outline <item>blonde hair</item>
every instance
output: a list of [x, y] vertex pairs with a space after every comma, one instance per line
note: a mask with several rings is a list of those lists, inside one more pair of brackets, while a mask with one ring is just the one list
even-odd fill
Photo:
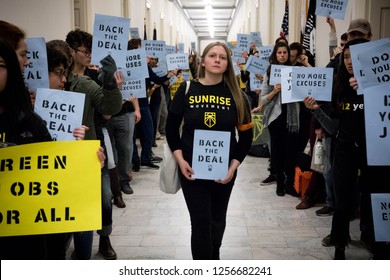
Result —
[[232, 94], [236, 105], [237, 111], [238, 124], [243, 124], [244, 120], [245, 112], [245, 102], [243, 94], [237, 80], [234, 72], [232, 60], [229, 48], [223, 43], [218, 41], [209, 44], [206, 46], [201, 56], [201, 62], [199, 65], [198, 78], [205, 78], [205, 68], [202, 64], [206, 55], [210, 50], [212, 48], [216, 46], [222, 46], [225, 50], [227, 55], [228, 65], [226, 70], [223, 74], [223, 78], [224, 84], [228, 87]]

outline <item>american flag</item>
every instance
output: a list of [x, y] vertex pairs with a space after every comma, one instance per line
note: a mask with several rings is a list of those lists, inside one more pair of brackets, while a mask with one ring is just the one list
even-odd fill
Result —
[[281, 37], [285, 37], [288, 41], [288, 29], [289, 13], [288, 0], [286, 0], [285, 3], [285, 11], [281, 27], [280, 36]]

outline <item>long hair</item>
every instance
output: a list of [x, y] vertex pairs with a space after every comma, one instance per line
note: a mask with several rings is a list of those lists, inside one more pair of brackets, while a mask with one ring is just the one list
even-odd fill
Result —
[[7, 73], [7, 78], [6, 85], [4, 89], [0, 94], [0, 105], [9, 117], [11, 122], [15, 123], [14, 129], [16, 126], [17, 120], [21, 113], [25, 113], [26, 114], [32, 111], [31, 103], [28, 91], [24, 83], [23, 77], [17, 57], [14, 49], [10, 43], [6, 40], [0, 37], [0, 56], [4, 61], [6, 65]]
[[271, 67], [272, 64], [280, 64], [277, 59], [277, 57], [276, 55], [279, 48], [285, 47], [287, 50], [288, 56], [287, 61], [282, 65], [291, 65], [290, 58], [290, 49], [288, 44], [287, 44], [283, 41], [278, 41], [275, 45], [271, 54], [269, 58], [270, 64], [267, 69], [267, 73], [268, 79], [267, 83], [269, 84]]
[[26, 38], [26, 34], [23, 30], [16, 26], [12, 24], [5, 21], [0, 20], [0, 38], [2, 38], [6, 40], [11, 46], [14, 50], [16, 50], [20, 41], [25, 39]]
[[214, 42], [207, 45], [203, 52], [201, 56], [201, 62], [199, 66], [198, 78], [205, 78], [205, 67], [201, 65], [204, 60], [210, 49], [216, 46], [220, 46], [224, 48], [226, 52], [228, 63], [226, 71], [223, 74], [223, 78], [224, 84], [228, 87], [232, 94], [236, 105], [237, 111], [238, 124], [243, 124], [245, 115], [245, 102], [244, 97], [237, 80], [234, 71], [232, 61], [228, 47], [224, 43], [220, 42]]
[[362, 38], [360, 39], [355, 39], [350, 41], [346, 43], [340, 56], [340, 63], [338, 67], [338, 71], [333, 85], [333, 95], [332, 100], [334, 108], [340, 108], [340, 106], [345, 100], [348, 96], [353, 90], [349, 84], [349, 80], [353, 75], [349, 74], [345, 65], [344, 60], [345, 50], [350, 49], [350, 46], [362, 43], [368, 42], [368, 40]]

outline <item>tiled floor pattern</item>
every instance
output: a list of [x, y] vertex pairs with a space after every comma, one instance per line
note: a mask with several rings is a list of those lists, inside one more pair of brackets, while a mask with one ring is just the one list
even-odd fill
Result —
[[[260, 186], [259, 182], [267, 176], [268, 159], [248, 156], [240, 167], [228, 210], [227, 226], [221, 250], [221, 259], [238, 260], [252, 259], [261, 260], [328, 260], [333, 258], [334, 247], [326, 248], [321, 245], [321, 239], [330, 232], [331, 222], [331, 217], [317, 217], [315, 211], [324, 205], [318, 205], [306, 210], [296, 210], [295, 206], [300, 202], [299, 198], [290, 196], [278, 197], [275, 193], [276, 185]], [[131, 184], [135, 194], [130, 195], [122, 194], [128, 207], [120, 209], [113, 205], [113, 221], [114, 225], [111, 237], [111, 242], [118, 255], [118, 259], [170, 259], [187, 260], [191, 259], [190, 242], [190, 224], [189, 217], [181, 190], [175, 195], [164, 194], [158, 189], [159, 171], [141, 168], [140, 172], [133, 172], [133, 180]], [[351, 222], [351, 233], [352, 242], [346, 252], [347, 259], [367, 260], [371, 256], [359, 245], [359, 219]], [[98, 252], [98, 236], [95, 232], [92, 259], [103, 259]], [[161, 156], [164, 140], [158, 140], [158, 148], [153, 148], [155, 154]], [[68, 259], [73, 248], [72, 243], [68, 253]]]

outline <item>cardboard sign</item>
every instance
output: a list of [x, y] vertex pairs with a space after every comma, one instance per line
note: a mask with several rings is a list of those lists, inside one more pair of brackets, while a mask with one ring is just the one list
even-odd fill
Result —
[[230, 139], [231, 133], [224, 131], [202, 130], [195, 130], [194, 135], [192, 167], [194, 171], [193, 178], [213, 180], [224, 179], [227, 175], [229, 163]]
[[365, 130], [366, 134], [367, 160], [368, 165], [379, 166], [390, 166], [390, 92], [388, 87], [384, 86], [382, 87], [370, 88], [366, 90], [365, 89], [364, 98]]
[[0, 149], [0, 236], [13, 236], [37, 234], [86, 231], [101, 229], [102, 218], [101, 205], [101, 174], [100, 163], [96, 154], [101, 142], [94, 140], [88, 141], [46, 142], [16, 146]]
[[348, 3], [348, 0], [317, 0], [315, 14], [319, 16], [330, 16], [336, 19], [344, 20], [345, 19], [345, 15]]
[[122, 71], [124, 76], [124, 81], [121, 90], [122, 96], [124, 100], [128, 99], [129, 97], [134, 96], [140, 98], [146, 98], [146, 90], [145, 79], [149, 77], [146, 56], [144, 49], [135, 49], [133, 50], [128, 50], [126, 56], [126, 62], [125, 67]]
[[125, 56], [127, 51], [127, 47], [130, 29], [129, 30], [130, 22], [129, 18], [118, 17], [98, 14], [95, 14], [93, 33], [92, 52], [91, 63], [97, 65], [101, 65], [100, 61], [108, 55], [111, 55], [115, 61], [117, 66], [124, 68]]
[[292, 82], [291, 86], [292, 88], [291, 95], [292, 93], [292, 98], [301, 101], [303, 101], [306, 96], [310, 96], [317, 100], [322, 101], [331, 101], [332, 95], [333, 73], [333, 68], [317, 67], [292, 67]]
[[83, 118], [85, 98], [85, 94], [67, 91], [51, 89], [38, 88], [37, 90], [34, 111], [46, 121], [47, 127], [54, 141], [63, 140], [75, 140], [73, 134], [73, 130], [78, 127], [81, 127]]
[[372, 212], [374, 225], [375, 239], [376, 242], [390, 242], [390, 193], [374, 193], [376, 194], [371, 194]]
[[23, 75], [26, 86], [29, 91], [35, 91], [39, 88], [49, 88], [50, 83], [49, 82], [48, 65], [45, 38], [27, 38], [26, 41], [28, 50], [27, 55], [28, 61], [29, 59], [29, 64], [25, 67]]

